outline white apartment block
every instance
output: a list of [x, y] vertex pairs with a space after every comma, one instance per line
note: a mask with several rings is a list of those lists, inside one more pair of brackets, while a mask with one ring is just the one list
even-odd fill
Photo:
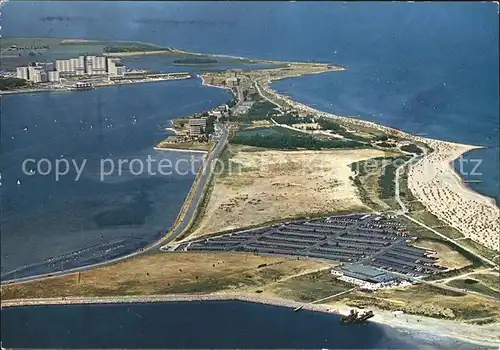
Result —
[[76, 75], [84, 75], [85, 73], [85, 57], [83, 56], [79, 56], [78, 58], [74, 58], [70, 59], [70, 66]]
[[80, 75], [84, 75], [85, 73], [85, 56], [80, 56], [77, 58], [73, 58], [66, 60], [56, 60], [56, 70], [60, 72], [60, 73], [64, 73]]
[[123, 64], [120, 63], [118, 59], [114, 58], [108, 58], [107, 61], [107, 72], [109, 76], [122, 76], [125, 74], [126, 68]]
[[112, 76], [116, 76], [118, 75], [116, 63], [116, 60], [111, 58], [108, 58], [107, 61], [107, 73]]
[[16, 72], [16, 77], [22, 79], [29, 80], [29, 74], [28, 67], [17, 67]]
[[126, 67], [124, 66], [117, 66], [116, 68], [117, 76], [124, 76], [126, 69]]
[[68, 73], [72, 72], [72, 70], [70, 66], [70, 60], [56, 60], [56, 70], [61, 73]]
[[59, 82], [60, 80], [60, 75], [58, 71], [50, 71], [48, 72], [47, 73], [48, 77], [48, 81], [51, 82]]
[[34, 83], [40, 83], [48, 81], [47, 73], [44, 71], [43, 67], [40, 67], [36, 66], [34, 67], [28, 67], [29, 80], [33, 82]]
[[107, 73], [106, 58], [107, 57], [99, 56], [87, 56], [86, 59], [86, 70], [87, 74], [92, 75], [104, 75]]

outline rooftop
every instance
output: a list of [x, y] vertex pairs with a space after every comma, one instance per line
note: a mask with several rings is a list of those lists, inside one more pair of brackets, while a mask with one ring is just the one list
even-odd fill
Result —
[[368, 277], [376, 277], [387, 273], [384, 272], [369, 266], [366, 266], [358, 264], [344, 264], [340, 269], [364, 275]]

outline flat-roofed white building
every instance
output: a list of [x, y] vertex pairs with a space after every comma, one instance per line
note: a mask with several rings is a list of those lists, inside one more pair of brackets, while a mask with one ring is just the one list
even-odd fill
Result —
[[16, 77], [22, 79], [29, 80], [29, 72], [28, 67], [17, 67], [16, 70]]
[[42, 67], [28, 67], [29, 74], [30, 80], [34, 83], [40, 83], [48, 81], [46, 72], [44, 71]]
[[107, 57], [99, 56], [87, 56], [86, 59], [86, 70], [87, 74], [92, 75], [104, 75], [107, 73], [106, 58]]
[[107, 73], [112, 76], [116, 76], [118, 75], [117, 68], [117, 60], [113, 58], [108, 58], [107, 61]]
[[56, 60], [56, 70], [62, 73], [74, 74], [75, 73], [74, 62], [71, 60]]
[[51, 82], [59, 82], [60, 80], [60, 75], [58, 71], [49, 71], [48, 73], [47, 71], [48, 81]]

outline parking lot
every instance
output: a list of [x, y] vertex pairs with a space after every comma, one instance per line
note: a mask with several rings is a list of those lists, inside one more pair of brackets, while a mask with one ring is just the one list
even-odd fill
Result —
[[239, 251], [270, 254], [283, 254], [324, 259], [349, 263], [358, 263], [410, 275], [415, 277], [438, 272], [445, 269], [437, 265], [437, 258], [431, 256], [434, 252], [407, 245], [415, 239], [410, 237], [404, 225], [396, 219], [374, 214], [351, 214], [353, 215], [333, 216], [321, 219], [294, 221], [263, 228], [228, 233], [213, 237], [203, 238], [184, 243], [175, 248], [176, 251]]

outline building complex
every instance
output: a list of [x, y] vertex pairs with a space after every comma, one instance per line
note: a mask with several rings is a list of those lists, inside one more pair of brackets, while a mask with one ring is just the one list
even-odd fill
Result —
[[34, 83], [51, 82], [59, 82], [61, 77], [80, 76], [100, 76], [119, 77], [124, 75], [126, 70], [125, 66], [119, 62], [119, 59], [115, 58], [99, 56], [81, 56], [74, 58], [57, 60], [54, 62], [35, 62], [23, 67], [18, 67], [16, 71], [17, 78], [25, 79]]
[[340, 262], [342, 266], [332, 269], [331, 273], [348, 282], [359, 286], [364, 289], [375, 289], [401, 283], [401, 278], [411, 281], [415, 278], [442, 272], [445, 268], [439, 265], [434, 251], [420, 248], [412, 245], [416, 238], [408, 235], [408, 231], [402, 223], [387, 216], [375, 214], [351, 214], [318, 219], [296, 221], [248, 230], [233, 230], [218, 236], [197, 238], [173, 247], [170, 250], [183, 251], [230, 251], [299, 256]]

